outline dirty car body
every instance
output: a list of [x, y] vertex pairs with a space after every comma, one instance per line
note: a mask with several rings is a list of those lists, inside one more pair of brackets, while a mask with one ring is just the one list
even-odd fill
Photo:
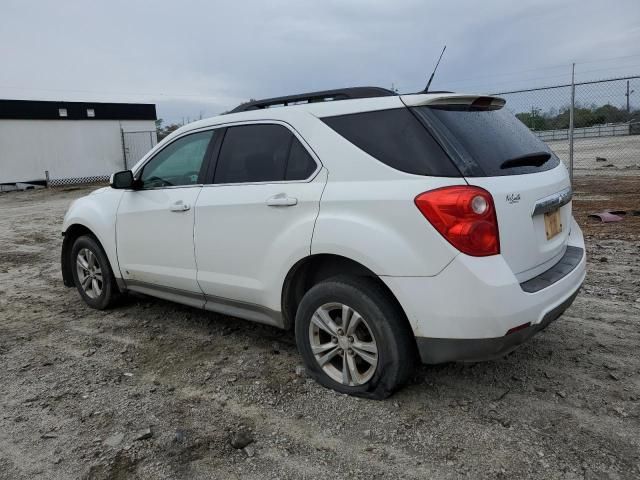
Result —
[[269, 102], [184, 126], [162, 141], [131, 169], [114, 175], [112, 184], [72, 203], [64, 219], [62, 262], [64, 284], [77, 287], [87, 303], [97, 308], [110, 307], [114, 296], [132, 291], [282, 328], [294, 328], [299, 349], [312, 376], [324, 385], [354, 395], [383, 399], [408, 379], [413, 364], [484, 360], [503, 356], [558, 318], [574, 299], [584, 279], [586, 259], [582, 233], [571, 213], [571, 187], [567, 171], [558, 158], [505, 108], [502, 98], [448, 93], [397, 95], [380, 91], [324, 102], [308, 96], [307, 101], [272, 109]]

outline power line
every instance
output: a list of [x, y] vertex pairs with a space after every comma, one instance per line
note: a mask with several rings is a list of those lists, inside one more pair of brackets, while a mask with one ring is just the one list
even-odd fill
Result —
[[635, 58], [640, 57], [640, 54], [635, 54], [631, 55], [628, 55], [616, 57], [612, 57], [607, 59], [592, 60], [581, 62], [576, 62], [576, 65], [592, 63], [597, 63], [610, 61], [627, 58]]
[[[557, 75], [547, 75], [543, 77], [533, 77], [517, 79], [516, 81], [528, 81], [541, 80], [550, 78], [554, 78], [565, 77], [569, 74], [559, 74]], [[449, 84], [457, 85], [464, 84], [469, 84], [476, 85], [478, 84], [471, 79], [451, 82], [447, 82], [447, 86]], [[480, 85], [496, 85], [496, 82], [481, 82]], [[497, 84], [507, 84], [507, 82], [513, 83], [513, 81], [503, 80]]]
[[632, 65], [625, 65], [614, 67], [607, 67], [589, 70], [579, 72], [581, 76], [582, 75], [588, 73], [589, 73], [608, 70], [617, 70], [625, 68], [639, 68], [640, 66], [640, 65], [636, 64]]
[[[570, 83], [568, 84], [547, 86], [545, 87], [539, 87], [527, 89], [508, 91], [496, 93], [496, 95], [510, 94], [517, 93], [530, 92], [543, 90], [547, 90], [557, 88], [571, 87], [573, 85]], [[614, 78], [597, 80], [593, 80], [580, 82], [575, 82], [574, 85], [576, 86], [601, 83], [617, 81], [631, 80], [640, 78], [637, 74], [636, 76], [630, 76]]]
[[[567, 68], [567, 74], [548, 75], [543, 78], [524, 79], [527, 80], [534, 80], [548, 78], [556, 78], [570, 75], [570, 64], [566, 63], [535, 68], [508, 72], [493, 73], [474, 77], [468, 77], [464, 80], [449, 82], [447, 83], [452, 85], [471, 83], [475, 80], [490, 79], [499, 77], [520, 75], [524, 73], [537, 72], [544, 70], [552, 70], [562, 68]], [[598, 63], [622, 59], [640, 57], [640, 53], [634, 55], [630, 55], [615, 57], [608, 59], [593, 60], [581, 62], [574, 62], [578, 65]], [[604, 67], [600, 69], [593, 69], [580, 72], [575, 72], [581, 75], [592, 72], [605, 70], [627, 68], [634, 68], [639, 66], [637, 65], [621, 65], [619, 66]]]
[[[473, 79], [459, 81], [447, 82], [447, 85], [469, 85], [479, 89], [486, 88], [490, 88], [494, 89], [509, 85], [516, 83], [522, 84], [536, 81], [547, 80], [557, 78], [568, 77], [569, 73], [565, 74], [549, 75], [542, 77], [533, 77], [516, 79], [513, 81], [506, 80], [497, 82], [482, 82], [478, 83], [472, 81]], [[584, 77], [585, 75], [590, 73], [615, 70], [640, 68], [640, 65], [627, 65], [625, 66], [593, 69], [580, 72], [576, 72], [580, 77]]]
[[[468, 80], [473, 80], [490, 78], [494, 78], [502, 76], [515, 75], [519, 75], [523, 73], [536, 72], [543, 70], [547, 70], [561, 68], [559, 67], [567, 68], [566, 64], [560, 66], [546, 67], [509, 72], [497, 73], [473, 77], [467, 77]], [[456, 82], [451, 83], [460, 83], [460, 81]]]

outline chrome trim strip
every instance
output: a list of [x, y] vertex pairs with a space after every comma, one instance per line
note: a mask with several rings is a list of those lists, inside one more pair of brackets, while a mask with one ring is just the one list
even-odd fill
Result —
[[573, 194], [571, 186], [569, 186], [561, 191], [548, 197], [543, 198], [536, 203], [532, 215], [534, 216], [552, 211], [561, 207], [569, 203], [572, 199]]
[[201, 186], [204, 188], [213, 188], [229, 186], [239, 186], [262, 185], [277, 185], [281, 184], [285, 185], [290, 184], [298, 184], [311, 183], [315, 178], [320, 171], [320, 168], [317, 168], [311, 176], [303, 180], [275, 181], [253, 182], [224, 183], [219, 183], [205, 184]]
[[124, 189], [124, 191], [131, 192], [137, 192], [154, 191], [171, 189], [186, 188], [200, 188], [204, 186], [204, 184], [189, 184], [187, 185], [178, 185], [158, 187], [149, 188], [131, 189]]

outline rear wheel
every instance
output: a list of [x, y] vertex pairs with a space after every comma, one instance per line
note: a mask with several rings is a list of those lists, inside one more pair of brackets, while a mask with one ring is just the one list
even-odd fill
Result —
[[119, 296], [119, 291], [112, 271], [106, 255], [97, 241], [91, 236], [85, 235], [77, 238], [73, 245], [70, 259], [72, 263], [71, 267], [75, 284], [78, 291], [83, 299], [90, 307], [98, 309], [106, 309], [113, 305]]
[[296, 341], [310, 375], [323, 385], [343, 393], [370, 398], [381, 399], [388, 396], [407, 380], [416, 361], [414, 338], [403, 314], [380, 286], [370, 278], [343, 276], [323, 281], [309, 290], [302, 299], [296, 317]]

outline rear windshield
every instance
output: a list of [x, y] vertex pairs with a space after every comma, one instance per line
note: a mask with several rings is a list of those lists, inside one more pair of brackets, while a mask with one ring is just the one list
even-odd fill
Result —
[[452, 177], [460, 177], [460, 172], [455, 166], [442, 148], [424, 126], [409, 109], [404, 107], [396, 109], [366, 112], [321, 118], [325, 123], [343, 137], [373, 157], [391, 167], [404, 172], [418, 175]]
[[464, 176], [498, 176], [533, 173], [552, 169], [558, 165], [560, 161], [557, 156], [520, 121], [506, 109], [473, 111], [457, 110], [425, 106], [412, 108], [423, 123], [434, 135], [458, 167]]

